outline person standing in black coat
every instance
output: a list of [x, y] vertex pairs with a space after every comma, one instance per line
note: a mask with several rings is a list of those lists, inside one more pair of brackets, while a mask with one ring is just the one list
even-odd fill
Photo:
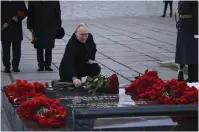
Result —
[[169, 1], [164, 0], [163, 3], [164, 1], [164, 11], [162, 17], [165, 17], [166, 15], [166, 13], [168, 5], [169, 5], [170, 9], [170, 17], [172, 17], [173, 8], [172, 10], [173, 1], [171, 0], [167, 0]]
[[[177, 35], [176, 54], [175, 58], [175, 62], [181, 65], [180, 67], [180, 71], [186, 63], [188, 66], [188, 77], [187, 81], [190, 82], [198, 82], [198, 2], [196, 1], [179, 1], [178, 6], [179, 19], [177, 22], [177, 31], [178, 29]], [[183, 72], [181, 70], [178, 74], [182, 73]]]
[[77, 87], [81, 86], [81, 77], [88, 76], [92, 77], [96, 76], [100, 74], [101, 68], [95, 61], [95, 57], [97, 49], [96, 50], [96, 45], [93, 38], [92, 34], [88, 32], [88, 27], [84, 24], [82, 23], [78, 25], [76, 30], [75, 32], [69, 40], [66, 46], [65, 51], [65, 52], [61, 61], [59, 69], [60, 81], [63, 82], [73, 82], [73, 84]]
[[[27, 27], [34, 35], [35, 37], [40, 38], [35, 42], [34, 46], [37, 50], [37, 59], [39, 68], [38, 71], [43, 71], [44, 69], [48, 71], [53, 71], [52, 67], [51, 69], [52, 55], [52, 49], [54, 48], [55, 42], [56, 30], [60, 28], [61, 28], [61, 12], [60, 5], [59, 1], [29, 1], [28, 4], [28, 10]], [[44, 58], [44, 48], [45, 50], [45, 61]]]
[[[21, 42], [23, 39], [22, 24], [22, 20], [26, 17], [27, 11], [24, 1], [1, 1], [1, 38], [2, 44], [3, 58], [2, 56], [3, 62], [3, 64], [5, 67], [4, 73], [9, 73], [10, 71], [10, 64], [11, 66], [10, 59], [10, 49], [12, 43], [12, 48], [13, 56], [12, 63], [13, 71], [16, 72], [20, 72], [19, 68], [18, 67], [20, 62], [21, 54]], [[20, 11], [22, 14], [24, 15], [20, 15]]]

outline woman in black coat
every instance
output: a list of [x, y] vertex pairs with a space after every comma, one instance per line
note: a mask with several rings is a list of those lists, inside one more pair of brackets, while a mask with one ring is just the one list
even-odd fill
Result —
[[180, 16], [180, 17], [177, 23], [177, 27], [178, 31], [177, 34], [177, 38], [176, 53], [175, 62], [181, 65], [181, 71], [183, 67], [183, 65], [188, 64], [188, 82], [198, 82], [198, 38], [193, 36], [199, 35], [198, 34], [198, 2], [196, 1], [179, 1], [178, 6], [178, 12]]
[[[62, 28], [61, 27], [61, 12], [60, 5], [59, 1], [29, 1], [28, 4], [28, 13], [27, 26], [29, 30], [33, 32], [34, 36], [35, 37], [40, 38], [35, 42], [34, 46], [37, 50], [37, 58], [39, 67], [38, 71], [43, 71], [45, 66], [45, 70], [50, 71], [54, 70], [49, 66], [51, 66], [52, 58], [52, 50], [54, 47], [55, 43], [56, 29]], [[43, 54], [45, 48], [45, 62]]]
[[[20, 72], [19, 68], [18, 67], [20, 62], [21, 54], [21, 42], [23, 39], [22, 24], [22, 20], [26, 17], [27, 13], [27, 9], [25, 4], [24, 1], [1, 1], [1, 29], [2, 27], [1, 34], [2, 47], [3, 55], [3, 64], [5, 67], [4, 73], [9, 73], [10, 71], [10, 48], [12, 43], [13, 58], [12, 63], [13, 71], [16, 72]], [[10, 23], [11, 21], [12, 19], [12, 23]], [[10, 26], [5, 26], [8, 25]]]
[[101, 70], [100, 66], [96, 63], [94, 62], [95, 60], [96, 50], [97, 52], [95, 41], [94, 43], [93, 37], [91, 33], [88, 33], [88, 29], [86, 25], [82, 23], [77, 28], [75, 32], [69, 40], [66, 46], [64, 55], [60, 64], [59, 70], [60, 80], [60, 81], [67, 82], [73, 82], [76, 87], [81, 86], [81, 77], [88, 76], [93, 77], [99, 75]]

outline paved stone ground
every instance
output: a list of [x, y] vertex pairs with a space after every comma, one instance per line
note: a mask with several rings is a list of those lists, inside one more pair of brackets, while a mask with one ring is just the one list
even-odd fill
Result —
[[[72, 2], [74, 1], [67, 2], [61, 1], [63, 25], [66, 31], [65, 37], [61, 40], [56, 40], [56, 45], [53, 51], [53, 60], [52, 67], [55, 71], [51, 72], [37, 72], [37, 68], [36, 51], [30, 42], [31, 38], [31, 34], [26, 28], [26, 21], [23, 22], [24, 35], [24, 39], [22, 42], [22, 55], [20, 65], [21, 72], [17, 73], [5, 74], [1, 71], [1, 87], [15, 81], [17, 79], [25, 79], [31, 81], [49, 81], [53, 79], [59, 79], [58, 68], [67, 42], [74, 31], [76, 26], [80, 21], [88, 24], [91, 33], [93, 33], [94, 39], [97, 45], [98, 53], [97, 51], [96, 59], [102, 67], [102, 74], [107, 75], [114, 73], [118, 74], [120, 83], [127, 83], [140, 73], [142, 73], [147, 69], [156, 69], [162, 79], [167, 80], [176, 77], [177, 73], [176, 72], [164, 67], [160, 67], [159, 62], [169, 60], [173, 60], [175, 56], [176, 36], [175, 19], [167, 17], [165, 18], [161, 18], [163, 7], [163, 3], [159, 1], [153, 2], [138, 1], [134, 2]], [[2, 121], [2, 130], [10, 130], [9, 124], [7, 122], [2, 109], [2, 114], [1, 118], [5, 118]], [[176, 8], [176, 3], [174, 3], [174, 12]], [[3, 65], [1, 65], [1, 70], [3, 70]]]

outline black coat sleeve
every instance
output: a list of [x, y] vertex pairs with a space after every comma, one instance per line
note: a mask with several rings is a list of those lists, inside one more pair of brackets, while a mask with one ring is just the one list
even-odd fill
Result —
[[30, 29], [34, 29], [34, 11], [33, 4], [30, 0], [28, 3], [28, 11], [27, 24], [27, 28]]
[[196, 1], [192, 2], [192, 12], [194, 24], [193, 26], [194, 28], [194, 35], [198, 35], [198, 3], [199, 2]]
[[19, 10], [23, 11], [24, 13], [24, 17], [19, 19], [23, 20], [27, 15], [28, 11], [24, 2], [25, 1], [19, 1]]
[[90, 34], [91, 43], [93, 44], [91, 54], [91, 60], [95, 60], [96, 52], [97, 52], [96, 45], [93, 38], [92, 34]]
[[59, 1], [56, 1], [55, 11], [56, 15], [57, 23], [57, 28], [60, 28], [62, 24], [61, 16], [61, 12], [60, 3]]
[[65, 51], [65, 52], [60, 65], [59, 69], [62, 74], [66, 74], [67, 76], [71, 77], [72, 80], [72, 77], [77, 77], [77, 74], [75, 68], [75, 60], [74, 62], [75, 58], [75, 53], [74, 48], [75, 50], [74, 43], [73, 45], [71, 38], [66, 46]]

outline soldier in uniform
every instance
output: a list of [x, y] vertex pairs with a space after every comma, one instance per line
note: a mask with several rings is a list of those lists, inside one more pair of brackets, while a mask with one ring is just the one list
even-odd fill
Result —
[[[26, 17], [27, 11], [26, 5], [25, 5], [24, 1], [1, 1], [1, 36], [2, 46], [3, 58], [2, 56], [3, 62], [3, 64], [5, 67], [4, 73], [9, 73], [10, 71], [10, 64], [11, 66], [10, 59], [10, 48], [12, 44], [12, 53], [13, 51], [12, 57], [13, 55], [12, 63], [13, 71], [16, 72], [20, 72], [19, 68], [18, 67], [20, 62], [21, 54], [21, 42], [23, 39], [22, 24], [22, 20]], [[21, 16], [20, 17], [19, 12], [22, 12], [23, 15]]]
[[179, 74], [183, 75], [182, 72], [184, 65], [188, 65], [188, 77], [187, 81], [190, 82], [198, 82], [198, 36], [198, 2], [196, 1], [179, 1], [178, 6], [179, 19], [176, 24], [178, 32], [177, 33], [176, 55], [175, 60], [176, 63], [180, 64], [180, 69]]
[[[30, 31], [34, 33], [34, 34], [38, 39], [34, 44], [34, 49], [35, 47], [37, 51], [37, 55], [38, 67], [39, 65], [38, 71], [43, 71], [45, 67], [46, 72], [47, 71], [53, 71], [52, 67], [51, 69], [52, 55], [52, 49], [54, 48], [56, 36], [56, 31], [61, 28], [61, 12], [60, 5], [59, 1], [29, 1], [28, 4], [28, 10], [27, 27]], [[44, 50], [45, 52], [45, 60], [44, 57]]]

